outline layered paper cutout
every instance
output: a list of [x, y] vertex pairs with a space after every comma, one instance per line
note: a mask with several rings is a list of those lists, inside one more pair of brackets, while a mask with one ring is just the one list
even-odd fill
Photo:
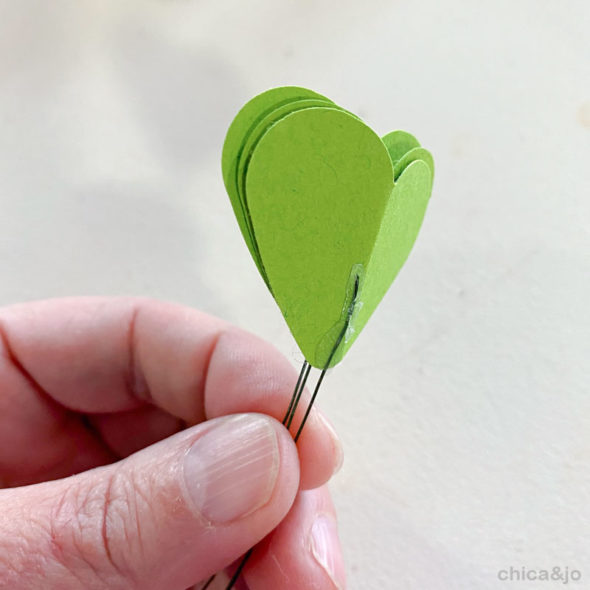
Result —
[[261, 275], [280, 308], [294, 337], [307, 361], [315, 367], [333, 366], [342, 359], [366, 323], [407, 259], [419, 231], [431, 192], [434, 169], [432, 155], [409, 133], [398, 130], [380, 138], [360, 119], [323, 96], [304, 88], [283, 87], [270, 90], [254, 98], [243, 107], [230, 126], [224, 145], [222, 161], [223, 178], [241, 231]]

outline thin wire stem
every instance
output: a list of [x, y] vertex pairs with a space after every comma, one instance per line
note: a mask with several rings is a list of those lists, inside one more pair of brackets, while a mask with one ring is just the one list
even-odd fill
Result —
[[289, 431], [293, 420], [298, 406], [304, 389], [311, 370], [311, 366], [306, 360], [307, 366], [305, 372], [305, 374], [296, 397], [288, 419], [287, 421], [283, 423]]
[[285, 416], [282, 421], [282, 425], [286, 425], [291, 413], [295, 411], [300, 396], [299, 391], [303, 389], [308, 376], [310, 367], [309, 363], [305, 361], [302, 366], [298, 379]]
[[297, 443], [313, 406], [321, 385], [327, 371], [327, 368], [324, 368], [321, 373], [309, 403], [307, 407], [303, 418], [300, 425], [294, 438], [294, 442]]
[[[283, 420], [283, 424], [288, 430], [292, 422], [308, 377], [310, 372], [311, 366], [306, 360], [302, 368], [286, 414]], [[314, 391], [294, 440], [297, 441], [306, 422], [318, 393], [319, 389], [327, 370], [326, 366], [319, 378]], [[253, 553], [254, 548], [251, 548], [244, 556], [237, 569], [225, 589], [226, 590], [231, 590], [238, 579], [243, 569]], [[328, 360], [327, 365], [331, 362], [334, 350]], [[336, 348], [339, 344], [341, 339], [339, 338]]]
[[226, 587], [226, 590], [231, 590], [238, 579], [243, 569], [250, 558], [253, 552], [254, 548], [252, 547], [247, 551], [231, 579]]
[[213, 574], [207, 581], [203, 587], [202, 586], [201, 590], [206, 590], [211, 584], [215, 578], [217, 574]]
[[[304, 389], [310, 372], [311, 366], [306, 360], [302, 366], [301, 370], [286, 413], [282, 422], [285, 426], [288, 421], [290, 425], [300, 400], [302, 391]], [[251, 548], [244, 556], [226, 587], [226, 590], [231, 590], [238, 579], [242, 571], [253, 552], [253, 548]], [[203, 590], [205, 590], [215, 577], [215, 574], [207, 583]]]
[[[294, 442], [297, 442], [301, 435], [306, 422], [309, 416], [324, 378], [328, 370], [336, 352], [343, 340], [348, 329], [358, 294], [359, 284], [359, 277], [357, 276], [355, 282], [353, 295], [347, 313], [346, 321], [339, 335], [316, 384], [314, 391], [306, 409], [304, 416], [294, 438]], [[286, 414], [283, 423], [288, 429], [291, 425], [311, 368], [311, 365], [305, 360], [301, 370]], [[243, 569], [253, 553], [254, 548], [251, 548], [244, 556], [237, 569], [228, 584], [225, 590], [231, 590], [238, 579]]]
[[300, 437], [306, 422], [309, 416], [323, 380], [330, 366], [335, 354], [343, 340], [348, 329], [355, 305], [359, 287], [359, 276], [357, 276], [355, 280], [353, 293], [350, 304], [348, 309], [345, 323], [340, 333], [321, 373], [301, 423], [293, 440], [297, 442]]

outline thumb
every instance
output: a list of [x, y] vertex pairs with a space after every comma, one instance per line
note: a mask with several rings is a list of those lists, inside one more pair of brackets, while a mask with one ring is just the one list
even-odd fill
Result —
[[299, 468], [296, 448], [288, 433], [275, 419], [259, 414], [243, 414], [212, 420], [187, 430], [141, 451], [119, 463], [99, 468], [62, 480], [0, 491], [0, 588], [119, 589], [185, 589], [228, 565], [272, 530], [288, 512], [298, 488]]

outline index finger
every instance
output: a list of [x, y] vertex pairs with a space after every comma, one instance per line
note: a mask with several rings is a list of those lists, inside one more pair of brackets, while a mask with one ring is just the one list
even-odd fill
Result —
[[[148, 402], [189, 423], [197, 423], [205, 419], [238, 412], [262, 412], [282, 420], [297, 377], [294, 368], [276, 349], [258, 338], [204, 313], [181, 306], [142, 298], [69, 298], [22, 304], [0, 310], [0, 330], [9, 356], [27, 384], [70, 410], [85, 413], [106, 413], [130, 410]], [[332, 473], [340, 449], [331, 429], [317, 412], [313, 412], [299, 445], [302, 462], [302, 480], [310, 486], [322, 483]], [[0, 367], [0, 385], [4, 381]]]

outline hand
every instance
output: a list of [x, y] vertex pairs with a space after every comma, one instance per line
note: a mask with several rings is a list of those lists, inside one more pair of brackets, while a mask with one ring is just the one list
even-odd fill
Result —
[[[0, 529], [0, 589], [99, 589], [184, 590], [228, 566], [253, 545], [260, 543], [244, 571], [242, 585], [252, 590], [331, 589], [344, 587], [343, 566], [336, 532], [335, 515], [325, 484], [341, 461], [340, 445], [327, 421], [314, 409], [297, 446], [278, 420], [282, 420], [298, 375], [290, 365], [272, 346], [217, 319], [184, 307], [140, 299], [84, 298], [30, 303], [0, 309], [0, 488]], [[294, 424], [300, 421], [308, 398], [302, 400]]]

